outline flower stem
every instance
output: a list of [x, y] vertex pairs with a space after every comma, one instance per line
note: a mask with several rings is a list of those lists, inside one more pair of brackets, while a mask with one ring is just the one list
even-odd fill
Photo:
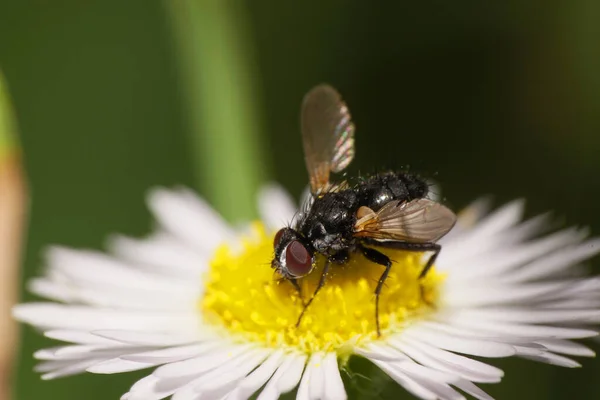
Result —
[[165, 0], [178, 53], [185, 112], [190, 132], [190, 141], [196, 178], [200, 189], [227, 219], [235, 221], [255, 216], [255, 195], [259, 184], [264, 180], [267, 168], [262, 151], [263, 147], [259, 117], [259, 98], [255, 87], [257, 75], [254, 71], [253, 54], [244, 12], [231, 1], [215, 0]]

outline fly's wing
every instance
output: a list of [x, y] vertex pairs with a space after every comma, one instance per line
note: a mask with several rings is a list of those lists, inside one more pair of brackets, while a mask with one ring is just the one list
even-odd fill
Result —
[[397, 240], [415, 243], [435, 242], [449, 232], [456, 222], [456, 216], [450, 209], [429, 199], [417, 199], [407, 202], [393, 201], [385, 205], [377, 213], [366, 207], [359, 208], [357, 215], [358, 219], [355, 225], [355, 237], [367, 237], [384, 240]]
[[348, 109], [338, 92], [329, 85], [318, 85], [305, 95], [302, 106], [301, 115], [301, 127], [306, 166], [309, 174], [312, 194], [318, 194], [329, 188], [329, 177], [331, 172], [340, 172], [351, 162], [354, 156], [354, 134], [355, 128]]

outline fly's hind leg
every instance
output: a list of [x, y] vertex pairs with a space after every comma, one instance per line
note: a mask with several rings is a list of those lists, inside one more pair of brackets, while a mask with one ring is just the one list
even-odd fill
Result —
[[379, 241], [369, 238], [364, 238], [362, 243], [374, 246], [399, 250], [419, 252], [431, 251], [433, 253], [429, 258], [418, 276], [420, 287], [421, 297], [425, 303], [431, 307], [435, 306], [426, 298], [422, 281], [435, 262], [442, 248], [440, 244], [428, 242], [424, 243], [414, 243], [398, 241]]
[[418, 277], [421, 297], [426, 304], [431, 308], [435, 308], [435, 304], [427, 298], [425, 291], [425, 287], [423, 286], [422, 279], [424, 278], [435, 262], [438, 256], [441, 251], [441, 245], [433, 243], [431, 245], [431, 249], [433, 253], [429, 258], [425, 266]]
[[377, 332], [378, 336], [381, 336], [380, 324], [379, 319], [379, 299], [381, 291], [391, 269], [392, 263], [389, 257], [382, 253], [376, 250], [371, 248], [365, 247], [361, 245], [360, 249], [365, 257], [370, 261], [385, 267], [385, 269], [378, 281], [375, 291], [376, 300], [375, 301], [375, 312], [376, 324]]
[[425, 266], [421, 272], [418, 278], [420, 280], [424, 278], [428, 272], [435, 262], [438, 256], [441, 251], [441, 245], [434, 243], [424, 243], [425, 247], [425, 251], [432, 251], [433, 253], [429, 258]]

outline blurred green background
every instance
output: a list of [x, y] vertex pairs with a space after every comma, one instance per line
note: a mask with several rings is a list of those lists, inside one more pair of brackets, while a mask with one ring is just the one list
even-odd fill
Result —
[[[407, 166], [441, 182], [447, 203], [458, 209], [481, 195], [493, 194], [498, 203], [518, 197], [527, 197], [530, 215], [554, 209], [566, 224], [590, 225], [593, 232], [600, 233], [600, 130], [600, 2], [594, 0], [550, 1], [537, 0], [493, 2], [436, 0], [383, 2], [352, 0], [285, 2], [270, 1], [220, 2], [234, 17], [230, 32], [241, 35], [241, 41], [229, 40], [212, 14], [197, 14], [201, 50], [192, 61], [183, 56], [181, 20], [172, 13], [179, 1], [133, 0], [125, 2], [110, 0], [0, 0], [0, 64], [11, 90], [19, 124], [32, 195], [31, 214], [23, 281], [40, 272], [41, 249], [51, 243], [100, 248], [110, 231], [142, 236], [152, 224], [142, 199], [147, 189], [156, 185], [188, 184], [215, 200], [214, 180], [221, 176], [250, 190], [258, 180], [276, 179], [297, 196], [306, 184], [297, 113], [304, 92], [323, 80], [337, 86], [348, 102], [357, 126], [357, 157], [350, 169], [355, 172]], [[500, 399], [600, 399], [600, 360], [583, 360], [583, 370], [569, 370], [517, 360], [495, 362], [508, 372], [502, 384], [482, 387]], [[43, 383], [33, 371], [32, 351], [50, 343], [28, 327], [23, 329], [21, 352], [14, 378], [16, 399], [118, 399], [145, 371], [118, 376], [85, 375]], [[195, 105], [204, 111], [241, 89], [245, 103], [228, 113], [220, 107], [221, 117], [252, 125], [226, 141], [234, 156], [251, 149], [256, 173], [248, 180], [231, 176], [224, 139], [202, 124], [207, 114], [192, 112]], [[210, 74], [222, 72], [215, 63], [233, 42], [244, 55], [231, 58], [231, 70], [213, 81]], [[224, 211], [237, 218], [235, 200], [247, 215], [248, 204], [242, 192]], [[197, 67], [204, 80], [191, 85], [189, 75]], [[398, 398], [392, 386], [386, 386], [380, 397]], [[197, 103], [189, 101], [199, 86], [203, 97]]]

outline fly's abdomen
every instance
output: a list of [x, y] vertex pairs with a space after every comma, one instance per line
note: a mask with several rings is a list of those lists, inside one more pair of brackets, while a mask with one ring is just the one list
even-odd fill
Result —
[[425, 197], [428, 193], [428, 184], [422, 179], [415, 175], [404, 173], [389, 172], [373, 175], [367, 178], [356, 187], [356, 192], [361, 206], [365, 206], [377, 211], [384, 205], [393, 200], [408, 201]]

